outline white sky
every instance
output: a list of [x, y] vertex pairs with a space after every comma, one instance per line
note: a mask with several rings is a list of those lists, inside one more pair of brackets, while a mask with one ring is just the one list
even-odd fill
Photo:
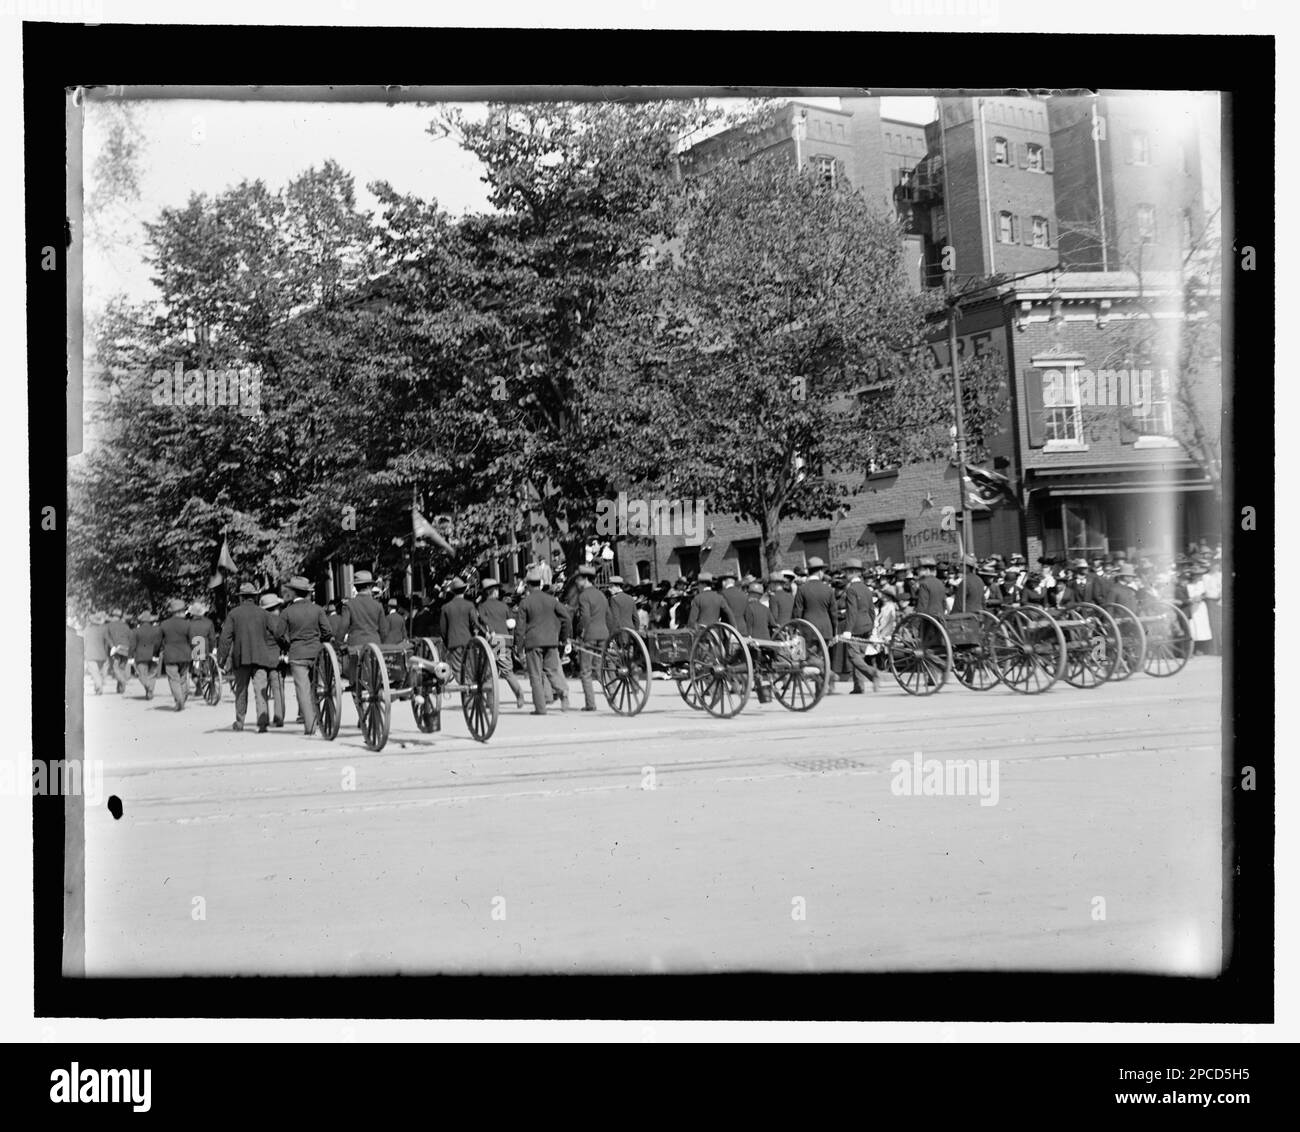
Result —
[[[487, 201], [476, 163], [451, 137], [435, 138], [425, 132], [437, 109], [410, 104], [352, 103], [305, 103], [163, 100], [138, 104], [147, 140], [142, 165], [141, 200], [130, 209], [135, 222], [154, 219], [162, 208], [184, 206], [191, 193], [216, 194], [244, 180], [263, 180], [273, 192], [302, 171], [332, 158], [355, 177], [360, 207], [373, 208], [377, 204], [365, 185], [385, 179], [398, 191], [436, 200], [452, 214], [487, 210]], [[138, 225], [129, 223], [126, 230], [135, 244], [105, 249], [88, 240], [85, 265], [85, 297], [88, 311], [93, 311], [114, 293], [123, 292], [136, 302], [153, 296], [149, 270], [135, 249], [143, 246]], [[100, 102], [87, 102], [83, 164], [86, 193], [90, 192], [94, 159], [102, 142], [105, 115]], [[887, 116], [924, 122], [931, 115], [932, 98], [884, 98], [881, 110]], [[805, 99], [838, 107], [839, 98]]]

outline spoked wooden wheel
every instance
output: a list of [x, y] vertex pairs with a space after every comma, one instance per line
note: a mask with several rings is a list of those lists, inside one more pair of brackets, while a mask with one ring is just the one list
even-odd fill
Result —
[[608, 639], [602, 652], [600, 680], [605, 697], [610, 707], [619, 714], [631, 716], [639, 714], [647, 703], [650, 691], [650, 658], [645, 643], [638, 634], [627, 628], [620, 628]]
[[697, 686], [689, 676], [674, 678], [675, 684], [680, 695], [689, 708], [696, 710], [703, 710], [703, 705], [700, 699]]
[[462, 662], [460, 678], [462, 711], [472, 737], [480, 742], [486, 742], [494, 732], [498, 719], [498, 689], [496, 656], [488, 641], [481, 637], [473, 637], [467, 645]]
[[1143, 608], [1141, 618], [1146, 644], [1143, 668], [1147, 674], [1157, 677], [1171, 676], [1182, 670], [1193, 653], [1194, 645], [1190, 621], [1178, 607], [1168, 602], [1154, 602]]
[[391, 721], [391, 695], [385, 659], [378, 645], [372, 643], [366, 645], [357, 658], [357, 677], [359, 718], [363, 739], [366, 747], [374, 751], [382, 750], [388, 740]]
[[784, 643], [784, 649], [773, 657], [771, 671], [774, 695], [784, 708], [803, 713], [820, 703], [827, 690], [830, 671], [830, 660], [828, 647], [819, 630], [805, 619], [794, 619], [779, 628], [774, 639]]
[[989, 612], [981, 610], [974, 616], [978, 616], [979, 639], [977, 643], [966, 642], [959, 646], [954, 645], [953, 656], [954, 673], [961, 684], [971, 690], [984, 691], [996, 686], [1001, 679], [994, 653], [994, 646], [999, 620]]
[[743, 639], [732, 626], [719, 622], [704, 629], [697, 637], [692, 647], [690, 659], [691, 682], [695, 685], [703, 709], [719, 718], [731, 718], [740, 712], [747, 702], [754, 679], [751, 657]]
[[1067, 644], [1067, 659], [1064, 679], [1072, 686], [1082, 688], [1094, 688], [1112, 678], [1120, 658], [1121, 639], [1119, 630], [1113, 619], [1104, 609], [1091, 603], [1078, 603], [1061, 611], [1060, 622]]
[[1121, 645], [1118, 661], [1111, 678], [1116, 681], [1121, 681], [1142, 670], [1144, 664], [1146, 648], [1146, 635], [1141, 620], [1125, 606], [1117, 604], [1106, 604], [1103, 608], [1113, 619], [1120, 633]]
[[942, 625], [937, 619], [926, 614], [912, 612], [900, 619], [888, 644], [890, 669], [900, 686], [911, 695], [931, 695], [942, 688], [953, 665], [953, 654], [950, 640]]
[[1039, 694], [1050, 689], [1063, 674], [1066, 651], [1065, 639], [1059, 627], [1046, 613], [1030, 608], [1009, 609], [1002, 616], [994, 646], [994, 654], [1002, 680], [1013, 691], [1026, 695]]
[[214, 706], [220, 702], [222, 695], [222, 672], [216, 658], [210, 654], [199, 660], [198, 665], [203, 681], [203, 701], [210, 706]]
[[[442, 700], [441, 691], [442, 681], [434, 674], [417, 665], [411, 664], [408, 678], [411, 689], [411, 703], [416, 724], [421, 732], [428, 733], [440, 730]], [[420, 638], [415, 641], [414, 657], [436, 664], [440, 659], [436, 645], [430, 638]]]
[[342, 697], [343, 693], [341, 667], [337, 653], [329, 643], [323, 643], [313, 665], [312, 680], [317, 703], [318, 724], [322, 738], [331, 741], [337, 737], [341, 722]]

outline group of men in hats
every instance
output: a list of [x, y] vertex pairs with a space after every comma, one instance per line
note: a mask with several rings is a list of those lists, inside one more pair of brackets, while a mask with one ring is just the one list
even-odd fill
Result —
[[215, 643], [215, 628], [202, 604], [197, 602], [188, 607], [181, 599], [172, 599], [164, 606], [164, 619], [160, 622], [151, 611], [142, 612], [129, 624], [120, 608], [93, 612], [81, 634], [84, 642], [84, 661], [96, 696], [103, 693], [106, 671], [120, 695], [125, 692], [133, 671], [144, 690], [146, 700], [152, 700], [157, 677], [162, 674], [166, 675], [176, 711], [183, 710], [190, 694], [191, 664], [197, 648], [212, 649]]

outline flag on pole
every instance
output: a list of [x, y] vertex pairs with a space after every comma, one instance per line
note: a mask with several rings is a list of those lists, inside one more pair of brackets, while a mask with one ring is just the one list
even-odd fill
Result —
[[1009, 479], [996, 471], [965, 464], [963, 479], [968, 505], [972, 510], [985, 511], [1006, 503], [1019, 507], [1019, 501]]
[[237, 572], [237, 568], [235, 563], [229, 552], [228, 542], [224, 531], [218, 558], [217, 567], [232, 573]]
[[412, 513], [413, 537], [417, 542], [421, 539], [427, 539], [433, 543], [435, 547], [450, 555], [454, 553], [452, 546], [442, 537], [436, 529], [420, 512], [413, 504]]

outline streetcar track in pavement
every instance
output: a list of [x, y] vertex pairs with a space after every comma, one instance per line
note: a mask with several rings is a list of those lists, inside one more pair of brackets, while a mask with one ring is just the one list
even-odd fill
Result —
[[[451, 780], [377, 784], [369, 789], [288, 792], [269, 789], [249, 794], [145, 797], [135, 798], [134, 807], [210, 807], [219, 802], [223, 811], [233, 804], [333, 798], [337, 804], [309, 806], [283, 812], [255, 810], [246, 814], [220, 812], [202, 816], [147, 819], [139, 824], [180, 823], [209, 820], [238, 820], [242, 817], [267, 818], [291, 814], [332, 813], [465, 802], [488, 798], [551, 797], [593, 792], [642, 789], [643, 764], [638, 763], [612, 767], [579, 767], [494, 776], [467, 775], [463, 781]], [[911, 758], [911, 749], [901, 748], [887, 752], [876, 751], [859, 754], [854, 761], [869, 759], [872, 765], [810, 770], [793, 769], [779, 756], [747, 760], [721, 759], [657, 764], [655, 770], [658, 789], [670, 783], [684, 787], [710, 783], [882, 775], [898, 758]], [[1191, 754], [1217, 751], [1218, 742], [1192, 743], [1192, 738], [1217, 740], [1217, 733], [1207, 731], [1170, 734], [1167, 730], [1121, 733], [1111, 738], [1164, 740], [1158, 743], [1097, 749], [1095, 735], [1056, 742], [1050, 751], [995, 756], [1002, 762], [1024, 764], [1084, 759], [1105, 759], [1139, 755]], [[531, 781], [568, 783], [598, 780], [589, 786], [559, 785], [549, 789], [537, 787], [523, 790], [494, 789]], [[925, 757], [972, 753], [966, 743], [929, 746]], [[408, 798], [413, 792], [434, 793], [436, 797]], [[756, 772], [748, 774], [709, 774], [721, 770]], [[1083, 748], [1075, 751], [1059, 751], [1061, 744]], [[618, 777], [617, 783], [598, 781]]]

